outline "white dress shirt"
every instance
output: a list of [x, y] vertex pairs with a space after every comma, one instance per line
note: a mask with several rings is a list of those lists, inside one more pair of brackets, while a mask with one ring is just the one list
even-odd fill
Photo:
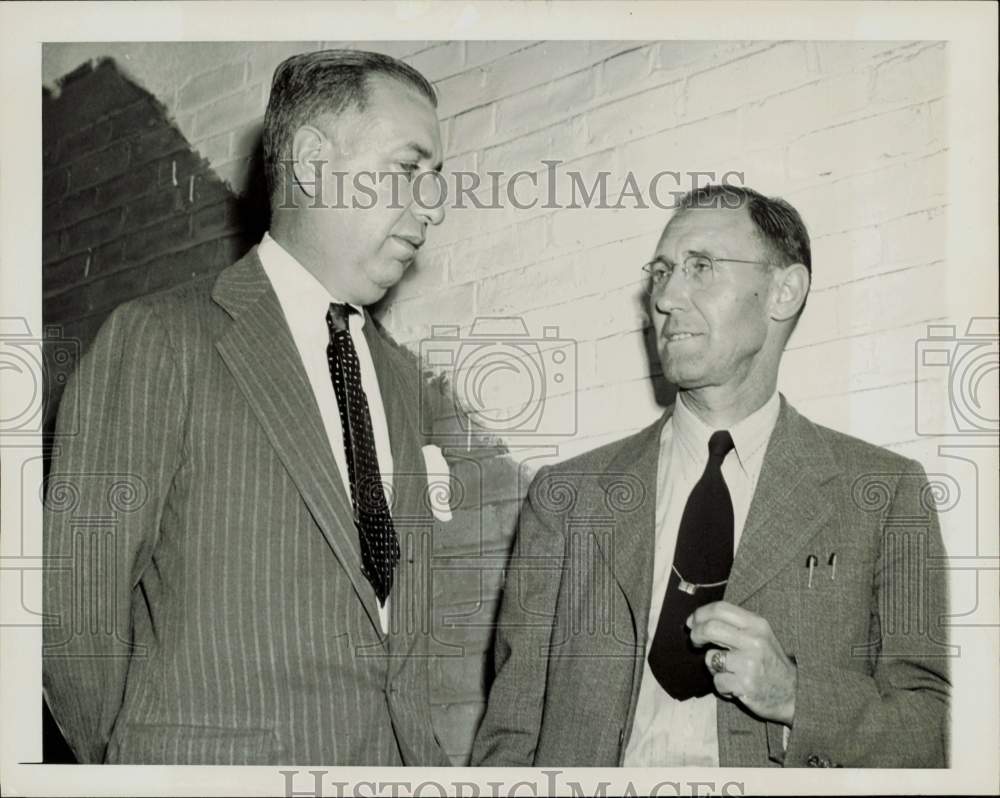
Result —
[[[330, 446], [349, 500], [351, 490], [341, 422], [327, 358], [327, 349], [330, 339], [326, 316], [331, 302], [339, 302], [317, 279], [266, 232], [256, 252], [278, 299], [316, 400]], [[349, 315], [349, 329], [359, 362], [362, 386], [368, 402], [380, 472], [389, 502], [392, 482], [393, 463], [388, 426], [377, 375], [363, 330], [365, 316], [361, 307], [353, 306], [360, 312]], [[388, 598], [385, 605], [378, 608], [382, 632], [388, 631]]]
[[[645, 659], [635, 717], [623, 761], [624, 766], [694, 766], [717, 767], [719, 763], [715, 694], [679, 702], [667, 694], [656, 679]], [[654, 568], [646, 656], [655, 633], [670, 574], [680, 522], [689, 494], [703, 473], [708, 460], [708, 440], [715, 430], [704, 425], [684, 403], [683, 394], [679, 393], [672, 416], [663, 426], [660, 442], [657, 479], [656, 536], [654, 547]], [[738, 546], [762, 465], [765, 452], [780, 409], [779, 395], [776, 391], [763, 406], [730, 429], [735, 448], [727, 454], [721, 469], [732, 500], [734, 515], [734, 552]]]

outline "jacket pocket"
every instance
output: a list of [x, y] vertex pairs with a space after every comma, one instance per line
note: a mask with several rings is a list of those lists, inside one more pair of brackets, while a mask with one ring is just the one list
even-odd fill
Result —
[[276, 764], [280, 762], [280, 748], [275, 732], [270, 729], [209, 726], [186, 724], [161, 724], [129, 723], [116, 730], [108, 751], [106, 762], [124, 764], [212, 764], [253, 765]]

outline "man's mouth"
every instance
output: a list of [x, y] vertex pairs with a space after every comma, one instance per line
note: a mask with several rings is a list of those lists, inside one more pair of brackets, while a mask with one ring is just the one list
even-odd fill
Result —
[[700, 333], [684, 332], [672, 332], [668, 333], [664, 333], [662, 337], [669, 343], [690, 339], [701, 335]]
[[411, 250], [414, 255], [424, 242], [422, 238], [417, 236], [396, 234], [392, 236], [393, 239]]

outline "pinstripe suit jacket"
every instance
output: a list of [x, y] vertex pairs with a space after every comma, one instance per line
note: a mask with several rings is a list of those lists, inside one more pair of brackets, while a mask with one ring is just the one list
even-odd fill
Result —
[[[768, 620], [781, 644], [798, 665], [795, 721], [785, 750], [782, 725], [757, 719], [734, 701], [718, 700], [718, 754], [722, 766], [942, 767], [946, 761], [949, 682], [944, 621], [946, 598], [941, 537], [925, 474], [918, 463], [815, 424], [801, 416], [783, 398], [779, 418], [770, 440], [724, 598]], [[646, 647], [653, 575], [655, 503], [660, 433], [670, 410], [657, 423], [637, 434], [539, 472], [528, 493], [504, 593], [496, 642], [496, 677], [473, 751], [472, 764], [523, 766], [620, 766], [634, 719]], [[806, 561], [811, 553], [819, 561], [810, 586]], [[826, 563], [837, 552], [836, 575]]]
[[60, 410], [58, 445], [49, 479], [45, 515], [45, 685], [49, 704], [70, 745], [83, 762], [226, 764], [435, 765], [448, 763], [431, 728], [426, 650], [429, 621], [427, 565], [432, 518], [424, 503], [426, 475], [420, 450], [416, 373], [371, 324], [364, 325], [383, 394], [394, 461], [393, 513], [402, 551], [391, 596], [390, 632], [380, 632], [375, 594], [361, 572], [360, 549], [352, 513], [303, 367], [275, 295], [253, 250], [217, 278], [123, 305], [110, 316], [69, 383]]

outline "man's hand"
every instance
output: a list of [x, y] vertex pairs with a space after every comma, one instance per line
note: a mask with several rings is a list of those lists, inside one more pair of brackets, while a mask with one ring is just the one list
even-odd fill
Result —
[[[708, 648], [705, 658], [706, 667], [713, 671], [715, 688], [721, 695], [736, 698], [759, 717], [791, 726], [794, 717], [797, 674], [796, 666], [785, 653], [773, 632], [767, 620], [730, 603], [718, 601], [700, 607], [687, 620], [694, 646], [714, 645], [718, 648]], [[712, 667], [713, 657], [723, 649], [725, 670], [717, 674]]]

